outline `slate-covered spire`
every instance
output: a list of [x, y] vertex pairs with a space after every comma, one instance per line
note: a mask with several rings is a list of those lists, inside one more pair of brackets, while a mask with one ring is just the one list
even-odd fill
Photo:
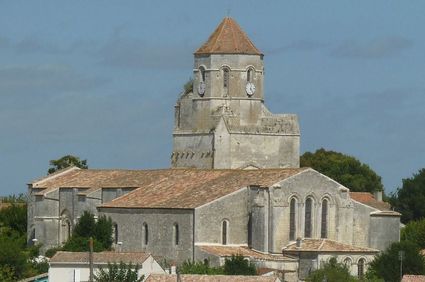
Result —
[[237, 23], [235, 20], [229, 17], [225, 17], [223, 20], [205, 43], [197, 50], [196, 49], [195, 55], [208, 54], [239, 54], [262, 55], [262, 54], [255, 46], [246, 34]]

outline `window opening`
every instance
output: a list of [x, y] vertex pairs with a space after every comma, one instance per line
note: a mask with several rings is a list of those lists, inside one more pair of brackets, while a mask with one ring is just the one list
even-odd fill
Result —
[[312, 199], [308, 197], [305, 203], [305, 234], [304, 234], [306, 238], [311, 238], [312, 232]]
[[321, 227], [321, 238], [327, 238], [328, 220], [328, 200], [326, 199], [325, 198], [322, 202], [322, 210]]
[[295, 240], [295, 233], [296, 235], [295, 228], [295, 223], [296, 210], [295, 212], [296, 204], [296, 200], [293, 198], [290, 203], [290, 223], [289, 230], [290, 228], [289, 236], [291, 241]]

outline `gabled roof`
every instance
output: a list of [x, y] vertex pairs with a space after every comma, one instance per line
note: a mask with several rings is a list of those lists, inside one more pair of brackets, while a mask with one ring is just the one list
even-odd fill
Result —
[[233, 255], [240, 255], [246, 258], [250, 258], [255, 260], [274, 261], [292, 261], [297, 260], [291, 257], [285, 256], [281, 254], [277, 255], [269, 254], [265, 254], [254, 250], [247, 247], [238, 246], [208, 245], [204, 245], [200, 246], [197, 246], [199, 249], [206, 253], [220, 257], [230, 257]]
[[154, 176], [145, 175], [150, 181], [147, 181], [137, 189], [127, 194], [102, 205], [101, 208], [165, 208], [192, 209], [208, 203], [249, 186], [253, 186], [268, 187], [278, 182], [303, 171], [309, 168], [288, 168], [284, 169], [261, 169], [253, 170], [231, 169], [173, 169], [165, 170], [158, 174], [155, 171]]
[[[117, 263], [121, 262], [128, 263], [137, 264], [141, 265], [151, 254], [142, 252], [94, 252], [93, 255], [93, 262], [97, 264]], [[78, 264], [82, 263], [87, 264], [89, 261], [89, 252], [69, 252], [59, 251], [50, 259], [50, 263], [73, 263]]]
[[378, 253], [379, 250], [371, 248], [363, 247], [359, 247], [343, 243], [328, 239], [305, 239], [301, 240], [301, 245], [302, 246], [298, 247], [296, 242], [290, 244], [283, 248], [283, 252], [330, 252], [359, 253], [357, 252], [364, 253]]
[[174, 282], [178, 281], [185, 282], [242, 282], [272, 282], [281, 281], [279, 278], [271, 276], [253, 276], [231, 275], [208, 275], [186, 274], [181, 274], [177, 279], [177, 275], [161, 274], [150, 274], [145, 282]]
[[350, 192], [350, 195], [351, 199], [361, 203], [382, 211], [389, 211], [391, 207], [389, 203], [381, 201], [376, 200], [372, 194], [368, 192]]
[[239, 54], [262, 55], [262, 54], [254, 45], [248, 37], [235, 20], [229, 17], [225, 17], [223, 20], [205, 43], [197, 50], [196, 49], [195, 55], [206, 54]]

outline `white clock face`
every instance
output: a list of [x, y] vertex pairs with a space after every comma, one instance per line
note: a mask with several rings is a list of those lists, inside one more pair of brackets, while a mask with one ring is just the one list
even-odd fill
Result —
[[246, 91], [248, 95], [248, 96], [252, 96], [255, 92], [255, 85], [253, 83], [249, 82], [246, 85]]
[[198, 94], [201, 96], [203, 96], [205, 92], [206, 87], [205, 82], [200, 82], [198, 88]]

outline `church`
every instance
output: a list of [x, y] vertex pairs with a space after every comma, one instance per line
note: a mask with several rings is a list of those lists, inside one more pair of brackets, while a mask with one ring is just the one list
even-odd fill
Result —
[[71, 167], [31, 182], [28, 186], [29, 197], [28, 218], [28, 240], [36, 239], [46, 249], [63, 244], [69, 237], [77, 221], [85, 210], [110, 217], [114, 224], [114, 246], [123, 251], [144, 251], [163, 258], [178, 265], [187, 260], [197, 261], [207, 259], [214, 265], [223, 264], [225, 259], [233, 254], [240, 254], [256, 264], [258, 268], [270, 268], [284, 273], [286, 282], [302, 280], [311, 272], [333, 257], [347, 265], [353, 275], [362, 276], [375, 255], [399, 239], [400, 214], [391, 210], [389, 205], [382, 201], [382, 192], [378, 191], [374, 194], [350, 192], [348, 188], [309, 167], [302, 168], [299, 163], [300, 147], [300, 130], [296, 114], [273, 114], [265, 107], [263, 55], [233, 18], [226, 17], [201, 47], [194, 52], [193, 88], [179, 95], [176, 105], [170, 168], [154, 170], [84, 169]]

